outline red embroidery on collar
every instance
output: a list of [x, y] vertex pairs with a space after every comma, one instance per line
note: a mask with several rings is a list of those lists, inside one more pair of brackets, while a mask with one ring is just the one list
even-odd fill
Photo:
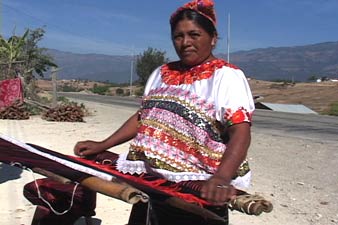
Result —
[[194, 81], [199, 80], [206, 79], [212, 76], [215, 70], [225, 66], [231, 67], [237, 69], [237, 67], [221, 59], [216, 59], [205, 63], [191, 68], [187, 70], [187, 69], [182, 68], [179, 61], [173, 62], [166, 64], [161, 67], [161, 74], [163, 82], [169, 85], [192, 84]]

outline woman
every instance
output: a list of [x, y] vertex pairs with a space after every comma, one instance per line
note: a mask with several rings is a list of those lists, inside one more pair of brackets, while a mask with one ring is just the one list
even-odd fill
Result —
[[[225, 218], [225, 222], [211, 221], [169, 206], [154, 203], [153, 208], [159, 225], [176, 223], [185, 224], [228, 224], [228, 213], [225, 204], [236, 195], [234, 186], [247, 186], [250, 179], [250, 172], [245, 160], [250, 142], [250, 130], [251, 116], [254, 110], [254, 105], [249, 86], [242, 71], [236, 67], [214, 56], [212, 52], [217, 42], [216, 19], [213, 2], [209, 0], [189, 2], [176, 10], [170, 19], [172, 41], [180, 61], [166, 64], [156, 69], [151, 75], [146, 85], [142, 104], [140, 110], [133, 115], [124, 125], [108, 138], [100, 142], [86, 141], [77, 143], [74, 149], [75, 154], [83, 157], [99, 153], [124, 142], [132, 140], [128, 154], [121, 154], [117, 163], [118, 170], [124, 173], [136, 174], [141, 173], [153, 173], [172, 181], [177, 182], [187, 180], [204, 180], [201, 191], [202, 197], [215, 205], [209, 209]], [[147, 206], [137, 203], [133, 207], [128, 225], [145, 224], [147, 212]], [[227, 138], [223, 139], [224, 133]]]

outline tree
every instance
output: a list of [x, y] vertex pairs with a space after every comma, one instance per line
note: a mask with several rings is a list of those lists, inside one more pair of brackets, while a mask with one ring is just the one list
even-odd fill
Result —
[[312, 82], [317, 80], [318, 79], [316, 75], [311, 75], [308, 79], [308, 81]]
[[24, 53], [23, 49], [25, 44], [25, 40], [28, 34], [28, 30], [27, 30], [22, 37], [16, 36], [14, 35], [7, 40], [5, 39], [1, 36], [0, 39], [0, 58], [1, 72], [2, 70], [1, 77], [2, 79], [6, 79], [15, 77], [17, 72], [20, 67], [21, 69], [21, 64], [23, 63]]
[[38, 47], [38, 44], [42, 39], [45, 32], [42, 28], [39, 28], [35, 30], [28, 30], [29, 32], [26, 39], [24, 47], [24, 51], [25, 55], [24, 60], [24, 71], [22, 75], [24, 78], [24, 82], [26, 87], [27, 95], [35, 99], [35, 80], [36, 76], [44, 77], [44, 73], [48, 71], [51, 67], [57, 67], [57, 65], [53, 62], [53, 58], [45, 53], [46, 49]]
[[145, 51], [144, 51], [142, 55], [138, 56], [137, 60], [136, 71], [139, 77], [139, 83], [144, 86], [149, 77], [154, 70], [161, 65], [168, 62], [168, 58], [165, 57], [166, 52], [164, 51], [162, 52], [156, 49], [150, 48], [150, 47]]
[[124, 95], [124, 90], [121, 88], [117, 88], [116, 91], [116, 95], [120, 96]]
[[53, 61], [52, 57], [44, 53], [46, 49], [38, 47], [38, 42], [41, 41], [45, 32], [42, 28], [39, 28], [35, 30], [26, 30], [23, 36], [19, 36], [13, 35], [7, 40], [0, 36], [0, 79], [5, 79], [14, 78], [19, 76], [23, 77], [24, 82], [25, 94], [31, 97], [35, 97], [34, 79], [37, 76], [44, 77], [44, 72], [48, 71], [52, 67], [58, 67]]

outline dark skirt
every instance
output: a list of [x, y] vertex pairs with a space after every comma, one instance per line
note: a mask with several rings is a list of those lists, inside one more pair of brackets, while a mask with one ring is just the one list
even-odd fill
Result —
[[205, 218], [201, 215], [184, 210], [180, 208], [174, 207], [169, 204], [164, 203], [167, 197], [162, 195], [154, 194], [150, 194], [150, 201], [147, 203], [138, 203], [133, 205], [130, 215], [128, 225], [148, 225], [146, 220], [149, 220], [151, 225], [229, 225], [229, 219], [228, 207], [224, 206], [205, 206], [203, 207], [219, 216], [221, 220], [216, 220]]
[[95, 215], [96, 201], [96, 193], [80, 185], [77, 186], [75, 190], [73, 199], [72, 201], [73, 192], [75, 187], [75, 183], [67, 184], [63, 184], [48, 178], [36, 180], [41, 196], [48, 202], [55, 211], [60, 213], [67, 212], [61, 215], [55, 214], [45, 202], [39, 198], [37, 189], [34, 181], [29, 183], [24, 186], [23, 194], [32, 204], [37, 205], [37, 207], [32, 224], [47, 225], [70, 225], [74, 224], [76, 220], [83, 216], [88, 217]]
[[224, 221], [213, 220], [204, 218], [203, 217], [166, 204], [162, 204], [158, 201], [151, 201], [151, 210], [148, 215], [148, 204], [144, 203], [138, 203], [133, 205], [129, 220], [128, 225], [145, 225], [148, 216], [150, 220], [152, 225], [228, 225], [228, 209], [225, 207], [213, 207], [207, 206], [206, 208], [215, 213], [224, 219]]

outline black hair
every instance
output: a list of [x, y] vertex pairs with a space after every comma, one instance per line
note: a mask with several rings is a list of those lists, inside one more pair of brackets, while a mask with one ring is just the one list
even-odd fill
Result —
[[171, 33], [172, 35], [179, 21], [186, 19], [191, 20], [195, 22], [199, 25], [211, 36], [217, 35], [217, 31], [214, 25], [209, 19], [195, 11], [190, 9], [185, 9], [181, 11], [180, 11], [171, 19], [170, 23], [171, 27]]

